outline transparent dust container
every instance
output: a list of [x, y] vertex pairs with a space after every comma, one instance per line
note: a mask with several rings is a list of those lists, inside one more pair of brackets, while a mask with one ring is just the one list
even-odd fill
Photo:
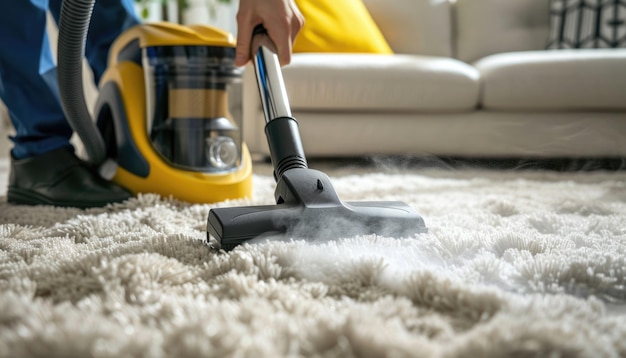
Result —
[[153, 147], [160, 156], [172, 166], [187, 170], [209, 173], [223, 173], [237, 170], [242, 161], [242, 93], [241, 88], [242, 70], [234, 65], [235, 48], [212, 46], [158, 46], [143, 49], [143, 63], [147, 87], [147, 132]]

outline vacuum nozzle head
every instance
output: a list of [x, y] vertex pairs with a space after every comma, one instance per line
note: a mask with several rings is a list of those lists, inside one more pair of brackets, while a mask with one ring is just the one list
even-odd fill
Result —
[[213, 209], [209, 212], [207, 234], [218, 241], [222, 249], [229, 250], [247, 241], [263, 235], [271, 234], [286, 235], [296, 238], [315, 239], [345, 238], [360, 235], [374, 234], [391, 237], [408, 237], [427, 232], [423, 219], [413, 208], [402, 202], [392, 201], [364, 202], [342, 202], [337, 195], [328, 177], [323, 173], [315, 170], [298, 168], [286, 171], [277, 184], [275, 195], [278, 204], [263, 206], [234, 207]]

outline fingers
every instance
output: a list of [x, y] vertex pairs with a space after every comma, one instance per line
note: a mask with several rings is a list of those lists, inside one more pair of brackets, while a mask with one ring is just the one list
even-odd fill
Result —
[[265, 27], [267, 34], [273, 43], [281, 65], [289, 64], [291, 60], [292, 48], [293, 43], [304, 22], [303, 16], [292, 0], [267, 0], [263, 1], [255, 0], [240, 0], [239, 10], [237, 15], [238, 29], [236, 54], [236, 58], [235, 62], [237, 66], [244, 66], [250, 59], [252, 55], [251, 50], [252, 34], [253, 30], [256, 25], [261, 24]]
[[266, 27], [267, 32], [269, 37], [274, 44], [279, 61], [280, 65], [282, 66], [290, 63], [291, 59], [291, 52], [292, 48], [291, 39], [291, 31], [285, 32], [285, 24], [279, 24], [281, 25], [275, 23], [271, 24], [268, 23], [269, 27]]
[[240, 11], [237, 16], [238, 25], [238, 29], [236, 49], [235, 66], [245, 66], [249, 60], [251, 56], [250, 49], [253, 26], [248, 14]]
[[287, 25], [287, 33], [282, 36], [284, 43], [284, 52], [279, 54], [279, 60], [282, 65], [288, 65], [291, 61], [291, 56], [293, 48], [293, 43], [304, 24], [304, 18], [303, 16], [293, 1], [290, 0], [289, 2], [292, 15]]
[[290, 15], [286, 17], [282, 17], [270, 22], [269, 21], [265, 24], [268, 35], [275, 45], [280, 64], [281, 66], [289, 64], [291, 62], [291, 58], [293, 46], [293, 42], [304, 23], [304, 19], [297, 7], [294, 4], [289, 11]]
[[248, 35], [243, 35], [243, 33], [239, 32], [237, 38], [236, 53], [235, 62], [235, 66], [245, 66], [251, 57], [250, 50], [251, 37]]

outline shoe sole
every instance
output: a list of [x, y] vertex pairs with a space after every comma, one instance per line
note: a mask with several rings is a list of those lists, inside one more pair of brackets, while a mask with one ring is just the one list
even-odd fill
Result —
[[9, 203], [21, 205], [43, 205], [63, 207], [71, 207], [84, 209], [88, 208], [101, 207], [105, 206], [110, 203], [115, 203], [115, 201], [93, 202], [87, 203], [83, 201], [64, 201], [52, 200], [46, 197], [33, 192], [12, 187], [9, 187], [7, 194], [7, 200]]

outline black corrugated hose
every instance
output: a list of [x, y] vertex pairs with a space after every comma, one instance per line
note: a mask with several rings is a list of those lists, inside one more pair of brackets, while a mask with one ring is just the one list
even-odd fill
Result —
[[95, 0], [63, 0], [59, 25], [58, 51], [57, 70], [61, 102], [68, 121], [83, 143], [90, 163], [94, 165], [100, 165], [106, 158], [106, 150], [104, 141], [87, 107], [83, 86], [82, 65], [87, 34]]

